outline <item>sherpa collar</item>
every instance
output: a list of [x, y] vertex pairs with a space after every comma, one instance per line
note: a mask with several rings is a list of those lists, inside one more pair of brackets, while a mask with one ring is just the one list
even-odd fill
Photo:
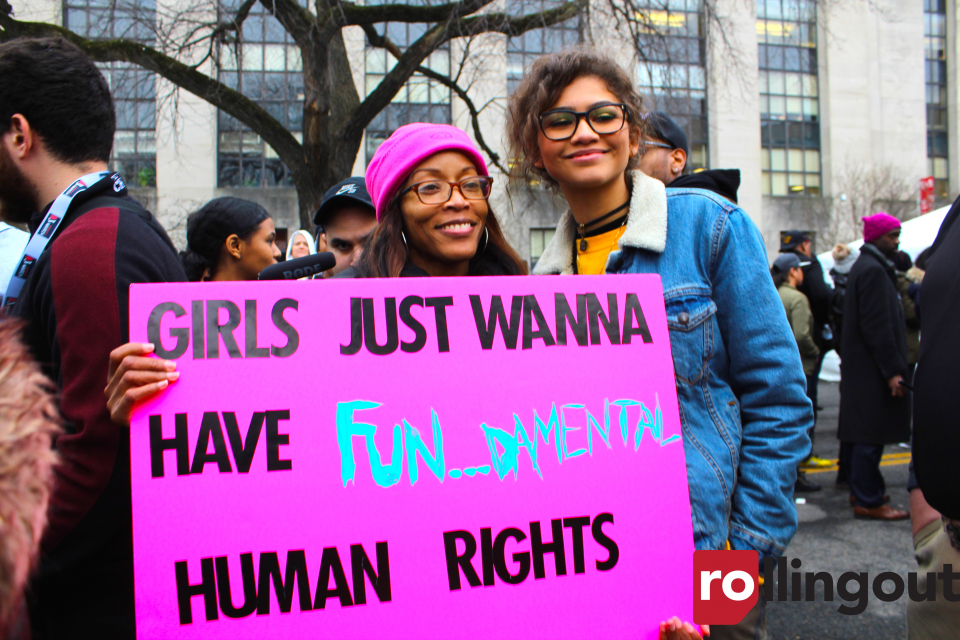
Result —
[[[667, 203], [664, 183], [635, 170], [632, 174], [633, 186], [625, 231], [618, 243], [620, 251], [627, 247], [643, 249], [661, 253], [665, 250], [667, 233]], [[574, 273], [572, 249], [576, 234], [576, 223], [571, 211], [567, 209], [560, 219], [556, 233], [544, 251], [532, 273], [539, 275], [548, 274], [559, 274], [570, 275]]]

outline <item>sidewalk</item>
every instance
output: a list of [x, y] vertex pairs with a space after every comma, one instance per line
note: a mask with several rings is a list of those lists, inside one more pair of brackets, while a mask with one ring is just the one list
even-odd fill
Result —
[[[799, 558], [802, 562], [799, 572], [829, 571], [836, 579], [846, 571], [869, 572], [871, 579], [883, 570], [897, 572], [906, 580], [906, 573], [915, 569], [910, 521], [882, 522], [854, 519], [847, 491], [835, 489], [836, 466], [809, 473], [809, 478], [823, 486], [823, 491], [796, 495], [807, 503], [797, 505], [799, 529], [786, 553], [790, 559]], [[906, 596], [895, 602], [888, 603], [878, 600], [871, 591], [864, 614], [848, 616], [837, 613], [837, 607], [847, 603], [835, 592], [833, 602], [824, 601], [822, 584], [817, 582], [817, 602], [773, 602], [768, 604], [768, 633], [770, 640], [838, 640], [857, 637], [875, 640], [901, 640], [906, 637]], [[814, 449], [815, 455], [834, 460], [838, 457], [837, 422], [839, 403], [838, 384], [821, 381], [819, 387], [820, 402], [824, 409], [818, 416]], [[882, 470], [893, 507], [908, 510], [909, 499], [906, 490], [909, 450], [894, 445], [886, 447]]]

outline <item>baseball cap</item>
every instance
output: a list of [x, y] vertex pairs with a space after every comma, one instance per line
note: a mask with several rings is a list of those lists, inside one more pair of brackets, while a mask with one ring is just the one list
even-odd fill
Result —
[[647, 118], [652, 128], [655, 137], [668, 143], [676, 149], [682, 149], [689, 157], [689, 150], [687, 138], [685, 134], [675, 121], [662, 112], [651, 112]]
[[340, 182], [333, 186], [326, 192], [320, 205], [314, 216], [314, 223], [323, 228], [326, 217], [339, 207], [346, 205], [360, 204], [370, 209], [374, 214], [374, 206], [371, 198], [367, 190], [364, 177], [354, 176]]
[[790, 251], [809, 239], [808, 233], [800, 230], [787, 230], [780, 232], [780, 252]]
[[781, 273], [787, 273], [790, 269], [802, 266], [799, 257], [790, 251], [789, 253], [781, 253], [774, 261], [773, 265], [776, 270]]

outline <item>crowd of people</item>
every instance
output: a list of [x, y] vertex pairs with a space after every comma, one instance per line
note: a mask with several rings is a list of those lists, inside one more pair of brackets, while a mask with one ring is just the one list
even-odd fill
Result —
[[[489, 201], [494, 184], [478, 146], [454, 126], [417, 123], [400, 127], [377, 149], [364, 177], [349, 177], [326, 191], [314, 218], [317, 229], [294, 232], [282, 256], [270, 212], [239, 198], [215, 198], [188, 218], [186, 250], [179, 253], [155, 218], [127, 194], [122, 177], [107, 170], [115, 125], [109, 89], [96, 66], [74, 46], [61, 39], [20, 39], [0, 46], [0, 212], [6, 222], [29, 225], [32, 235], [0, 227], [0, 246], [20, 246], [3, 301], [11, 317], [0, 332], [2, 345], [21, 337], [59, 395], [57, 411], [31, 365], [18, 374], [0, 349], [2, 395], [25, 393], [7, 384], [15, 376], [30, 378], [36, 397], [31, 411], [8, 415], [0, 402], [0, 434], [9, 431], [23, 443], [13, 461], [34, 471], [33, 500], [13, 504], [0, 497], [0, 550], [1, 576], [0, 631], [16, 638], [135, 637], [128, 426], [134, 405], [181, 380], [174, 362], [152, 357], [153, 345], [129, 342], [127, 324], [130, 283], [251, 280], [273, 263], [329, 250], [337, 261], [322, 277], [353, 278], [526, 275], [528, 266], [508, 243]], [[818, 372], [831, 339], [837, 302], [803, 233], [788, 234], [769, 277], [766, 248], [753, 221], [737, 204], [738, 170], [685, 172], [688, 150], [685, 134], [666, 114], [651, 111], [627, 71], [591, 48], [575, 48], [534, 61], [510, 100], [507, 127], [514, 178], [558, 191], [568, 205], [533, 274], [658, 274], [662, 279], [684, 435], [695, 549], [756, 550], [762, 561], [782, 557], [798, 525], [793, 495], [812, 486], [797, 470], [823, 462], [810, 457]], [[907, 516], [886, 506], [878, 464], [884, 444], [909, 440], [911, 365], [894, 262], [899, 222], [880, 213], [866, 220], [864, 250], [843, 276], [841, 455], [857, 515], [888, 520]], [[931, 254], [914, 315], [937, 325], [939, 347], [921, 346], [920, 362], [935, 349], [927, 391], [957, 378], [960, 350], [948, 318], [957, 305], [959, 226], [946, 225]], [[960, 518], [943, 447], [955, 443], [956, 434], [946, 435], [952, 414], [933, 397], [922, 420], [928, 431], [917, 439], [917, 477], [928, 500], [926, 516], [946, 519], [933, 564], [960, 546], [952, 519]], [[715, 638], [764, 637], [764, 600], [760, 599], [741, 624], [701, 630]], [[660, 624], [661, 638], [699, 638], [691, 622], [674, 618]], [[0, 484], [19, 473], [0, 443]], [[36, 548], [40, 554], [22, 607], [21, 589]], [[10, 522], [29, 522], [26, 534], [15, 538]]]
[[[942, 474], [946, 451], [956, 442], [956, 413], [950, 419], [945, 411], [957, 408], [955, 400], [935, 395], [957, 385], [957, 330], [948, 331], [946, 311], [955, 311], [960, 297], [956, 253], [937, 262], [938, 285], [923, 287], [930, 258], [949, 238], [958, 239], [956, 224], [960, 209], [960, 199], [949, 211], [934, 245], [918, 254], [916, 262], [899, 247], [902, 224], [897, 218], [881, 212], [863, 218], [863, 244], [859, 251], [841, 243], [833, 248], [832, 291], [823, 278], [822, 268], [810, 249], [810, 238], [801, 231], [784, 232], [781, 253], [770, 268], [803, 360], [808, 394], [816, 411], [818, 375], [826, 349], [836, 350], [841, 362], [838, 471], [836, 487], [847, 491], [855, 517], [884, 521], [911, 520], [921, 588], [927, 588], [929, 571], [942, 571], [944, 565], [960, 565], [960, 547], [957, 543], [955, 477], [950, 481]], [[909, 638], [949, 638], [960, 624], [960, 610], [935, 584], [936, 599], [908, 602]], [[880, 467], [885, 445], [910, 443], [912, 432], [921, 444], [910, 464], [908, 484], [910, 511], [892, 508]], [[810, 456], [798, 468], [795, 492], [819, 491], [821, 487], [805, 478], [804, 467], [820, 467], [832, 463]], [[929, 503], [916, 472], [928, 477], [926, 487], [937, 490], [936, 508]], [[922, 313], [928, 307], [938, 310], [937, 325]], [[915, 388], [918, 363], [925, 364], [918, 370], [926, 375]], [[939, 482], [955, 482], [947, 492]], [[944, 360], [944, 353], [955, 359]]]

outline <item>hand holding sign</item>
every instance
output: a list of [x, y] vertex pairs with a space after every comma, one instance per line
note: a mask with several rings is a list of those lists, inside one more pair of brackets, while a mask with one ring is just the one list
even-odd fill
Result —
[[104, 392], [112, 421], [120, 426], [129, 427], [132, 413], [136, 403], [144, 401], [154, 396], [179, 378], [175, 362], [145, 356], [153, 353], [155, 348], [152, 343], [127, 343], [111, 351], [109, 359], [108, 382]]

